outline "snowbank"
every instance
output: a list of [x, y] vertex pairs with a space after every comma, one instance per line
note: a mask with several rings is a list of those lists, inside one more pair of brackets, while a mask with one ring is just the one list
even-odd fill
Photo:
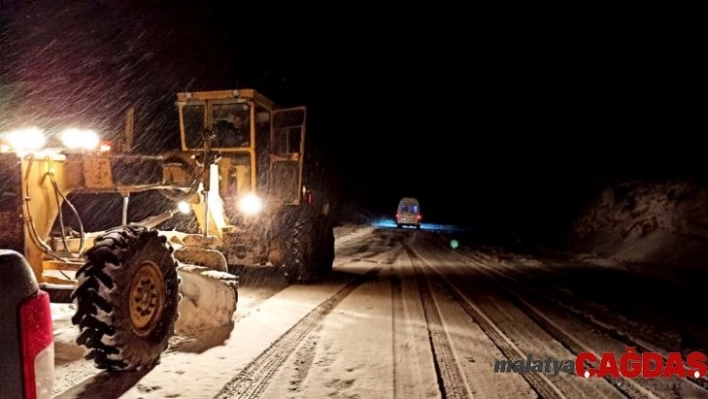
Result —
[[708, 263], [708, 189], [692, 182], [675, 181], [673, 182], [628, 182], [607, 187], [589, 204], [574, 224], [570, 237], [569, 243], [572, 250], [625, 262], [660, 264], [686, 267], [703, 266]]
[[364, 236], [370, 233], [374, 230], [374, 227], [369, 226], [365, 225], [352, 224], [348, 225], [340, 226], [334, 228], [335, 242], [335, 246], [339, 246], [345, 243], [350, 241]]

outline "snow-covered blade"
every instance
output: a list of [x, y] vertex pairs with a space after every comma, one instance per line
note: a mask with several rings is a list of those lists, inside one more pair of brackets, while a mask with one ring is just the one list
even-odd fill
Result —
[[175, 330], [177, 334], [189, 335], [213, 328], [228, 326], [233, 323], [232, 319], [237, 305], [237, 291], [238, 285], [236, 276], [223, 272], [214, 271], [204, 267], [181, 264], [178, 268], [178, 273], [182, 280], [180, 287], [180, 293], [182, 297], [178, 309], [180, 316], [175, 325]]

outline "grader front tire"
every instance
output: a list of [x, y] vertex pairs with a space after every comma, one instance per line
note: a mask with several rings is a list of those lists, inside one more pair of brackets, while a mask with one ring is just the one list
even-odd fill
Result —
[[79, 286], [71, 295], [78, 308], [71, 322], [79, 327], [81, 332], [76, 342], [88, 349], [87, 359], [93, 359], [97, 368], [109, 370], [138, 370], [150, 368], [159, 363], [162, 352], [168, 347], [168, 341], [174, 332], [174, 326], [178, 316], [179, 289], [180, 279], [177, 273], [177, 265], [171, 245], [155, 230], [135, 225], [113, 228], [95, 239], [95, 245], [86, 253], [87, 261], [77, 272]]

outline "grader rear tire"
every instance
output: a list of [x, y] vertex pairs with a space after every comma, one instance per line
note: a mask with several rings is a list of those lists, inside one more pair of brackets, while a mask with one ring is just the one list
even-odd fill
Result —
[[160, 356], [167, 347], [169, 338], [173, 335], [175, 323], [178, 317], [179, 288], [180, 280], [172, 248], [164, 236], [158, 236], [158, 231], [135, 225], [113, 228], [95, 239], [95, 245], [86, 253], [87, 261], [77, 272], [79, 286], [71, 295], [78, 308], [71, 321], [82, 330], [76, 342], [89, 350], [86, 359], [93, 359], [97, 368], [109, 370], [135, 370], [148, 369], [159, 363]]
[[322, 242], [322, 250], [319, 255], [320, 257], [321, 270], [323, 274], [330, 274], [333, 270], [333, 264], [335, 257], [335, 240], [333, 228], [327, 227], [324, 233], [324, 239]]
[[283, 267], [286, 279], [292, 284], [305, 284], [310, 282], [315, 278], [315, 274], [313, 270], [313, 251], [311, 230], [311, 226], [304, 221], [298, 219], [295, 223], [291, 231], [291, 238], [285, 256]]
[[289, 247], [286, 252], [284, 268], [286, 278], [293, 284], [305, 284], [310, 283], [331, 273], [335, 254], [335, 240], [332, 228], [323, 228], [317, 225], [320, 221], [304, 220], [298, 220], [295, 224], [293, 229]]

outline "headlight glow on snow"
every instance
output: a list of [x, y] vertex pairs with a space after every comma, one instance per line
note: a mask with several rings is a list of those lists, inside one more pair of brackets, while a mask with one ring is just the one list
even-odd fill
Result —
[[242, 197], [239, 204], [241, 211], [248, 215], [252, 215], [257, 214], [261, 210], [263, 205], [261, 199], [256, 195], [251, 193]]

